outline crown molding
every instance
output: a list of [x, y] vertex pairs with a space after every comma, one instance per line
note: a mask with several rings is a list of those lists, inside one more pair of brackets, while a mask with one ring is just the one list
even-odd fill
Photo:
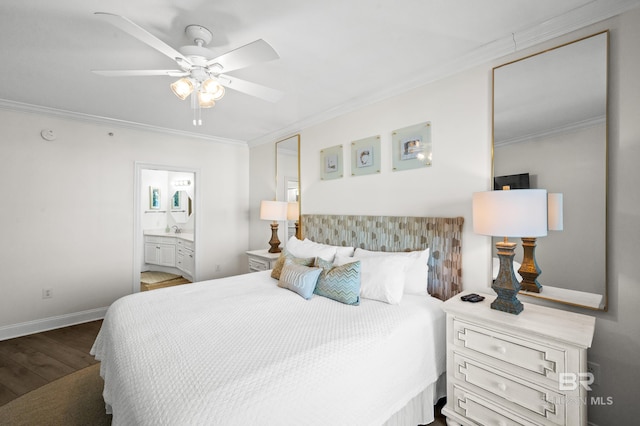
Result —
[[244, 141], [224, 138], [160, 127], [122, 120], [69, 111], [23, 103], [4, 99], [0, 99], [0, 109], [44, 115], [59, 118], [68, 119], [96, 124], [115, 126], [137, 130], [147, 131], [185, 137], [205, 140], [217, 143], [246, 147], [247, 143]]
[[416, 78], [366, 97], [357, 98], [352, 101], [299, 121], [287, 127], [277, 131], [249, 141], [249, 147], [272, 142], [278, 138], [291, 133], [301, 133], [301, 129], [316, 125], [366, 106], [418, 88], [477, 66], [489, 63], [503, 57], [543, 43], [613, 17], [640, 6], [640, 0], [631, 0], [616, 2], [613, 6], [608, 0], [595, 0], [569, 11], [564, 14], [539, 23], [533, 26], [487, 43], [452, 61], [443, 64], [439, 67], [424, 70], [418, 73]]
[[549, 137], [556, 135], [563, 134], [586, 128], [593, 127], [606, 124], [607, 121], [605, 116], [601, 116], [577, 122], [572, 123], [543, 131], [529, 134], [499, 141], [494, 141], [494, 148], [503, 147], [508, 145], [520, 143], [528, 141], [532, 139]]

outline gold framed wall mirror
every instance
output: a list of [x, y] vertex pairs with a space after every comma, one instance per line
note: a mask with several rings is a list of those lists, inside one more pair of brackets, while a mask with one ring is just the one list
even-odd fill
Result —
[[[493, 171], [494, 183], [502, 177], [529, 173], [529, 188], [545, 189], [550, 193], [563, 193], [563, 231], [549, 231], [547, 236], [538, 239], [535, 254], [541, 273], [538, 280], [542, 287], [540, 293], [522, 292], [525, 296], [547, 299], [556, 302], [598, 310], [607, 310], [607, 106], [608, 30], [493, 68]], [[519, 246], [515, 261], [522, 260], [522, 241], [514, 240]]]
[[290, 205], [289, 220], [280, 224], [278, 232], [280, 241], [286, 244], [290, 237], [296, 235], [299, 239], [301, 236], [300, 218], [301, 208], [300, 185], [300, 160], [299, 156], [300, 146], [300, 135], [298, 134], [276, 142], [276, 201], [284, 201], [297, 204]]

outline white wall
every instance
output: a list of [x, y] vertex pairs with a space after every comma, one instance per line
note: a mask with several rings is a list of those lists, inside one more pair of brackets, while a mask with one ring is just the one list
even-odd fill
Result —
[[[638, 245], [640, 238], [640, 168], [637, 164], [640, 159], [640, 78], [640, 10], [635, 10], [528, 50], [460, 74], [304, 130], [301, 134], [301, 156], [302, 212], [307, 213], [411, 215], [462, 215], [466, 218], [463, 240], [463, 282], [467, 289], [488, 290], [490, 269], [490, 239], [471, 233], [471, 192], [489, 189], [491, 176], [491, 70], [494, 66], [607, 29], [611, 29], [610, 52], [609, 123], [609, 231], [608, 255], [609, 311], [605, 312], [588, 311], [556, 304], [557, 308], [577, 311], [597, 317], [594, 341], [589, 353], [590, 360], [600, 364], [599, 385], [593, 385], [592, 396], [612, 397], [613, 405], [597, 405], [589, 407], [589, 421], [598, 426], [635, 424], [640, 416], [640, 407], [636, 397], [640, 382], [640, 313], [640, 279], [637, 273]], [[320, 181], [320, 149], [376, 135], [382, 135], [383, 172], [379, 175], [344, 178], [332, 181]], [[426, 120], [433, 122], [433, 168], [398, 172], [390, 172], [389, 142], [391, 130]], [[274, 176], [269, 167], [275, 154], [272, 145], [252, 147], [251, 192], [252, 210], [261, 197], [272, 196], [274, 189], [266, 183], [266, 176]], [[251, 242], [267, 240], [269, 235], [254, 237], [257, 215], [251, 214]], [[345, 150], [344, 162], [349, 165], [349, 153]]]
[[[243, 144], [229, 144], [95, 123], [32, 113], [0, 110], [2, 133], [0, 137], [1, 179], [5, 187], [0, 215], [3, 242], [0, 246], [0, 339], [20, 330], [36, 330], [48, 324], [62, 324], [83, 312], [96, 313], [133, 289], [134, 199], [135, 161], [199, 170], [201, 199], [197, 200], [202, 225], [197, 231], [197, 277], [202, 280], [219, 276], [232, 275], [245, 270], [248, 232], [249, 149]], [[40, 131], [47, 127], [56, 131], [57, 140], [48, 143], [40, 137]], [[53, 298], [42, 300], [42, 288], [53, 289]], [[215, 271], [215, 264], [221, 265], [221, 271]]]
[[[303, 214], [337, 214], [435, 216], [462, 216], [466, 219], [463, 234], [463, 271], [480, 271], [463, 275], [465, 287], [486, 290], [488, 282], [490, 251], [487, 237], [476, 235], [471, 232], [471, 193], [489, 189], [489, 175], [491, 158], [490, 137], [490, 103], [486, 102], [490, 89], [490, 77], [483, 66], [362, 109], [302, 131], [301, 136], [301, 184]], [[432, 125], [433, 163], [432, 167], [392, 172], [391, 137], [393, 130], [430, 120]], [[353, 141], [376, 135], [381, 137], [381, 173], [363, 176], [350, 176], [351, 157], [350, 146]], [[324, 181], [320, 179], [321, 166], [320, 149], [343, 144], [344, 178]]]

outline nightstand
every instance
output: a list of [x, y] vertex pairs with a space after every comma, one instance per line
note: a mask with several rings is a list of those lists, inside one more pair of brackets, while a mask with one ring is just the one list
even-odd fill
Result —
[[262, 250], [245, 251], [248, 256], [248, 263], [250, 272], [254, 272], [267, 270], [272, 269], [280, 255], [280, 253], [269, 253], [267, 248]]
[[591, 345], [595, 324], [594, 317], [526, 303], [522, 313], [515, 315], [491, 309], [489, 304], [497, 296], [484, 294], [485, 300], [477, 303], [463, 302], [458, 294], [444, 303], [443, 308], [447, 315], [447, 403], [442, 412], [447, 418], [448, 425], [581, 425], [587, 425], [587, 391], [591, 382], [587, 372], [587, 350]]

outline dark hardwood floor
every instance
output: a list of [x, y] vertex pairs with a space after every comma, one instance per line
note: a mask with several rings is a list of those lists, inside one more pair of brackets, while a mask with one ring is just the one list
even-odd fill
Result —
[[98, 362], [89, 353], [93, 343], [102, 323], [100, 320], [12, 339], [0, 341], [0, 406], [22, 395], [57, 379]]

